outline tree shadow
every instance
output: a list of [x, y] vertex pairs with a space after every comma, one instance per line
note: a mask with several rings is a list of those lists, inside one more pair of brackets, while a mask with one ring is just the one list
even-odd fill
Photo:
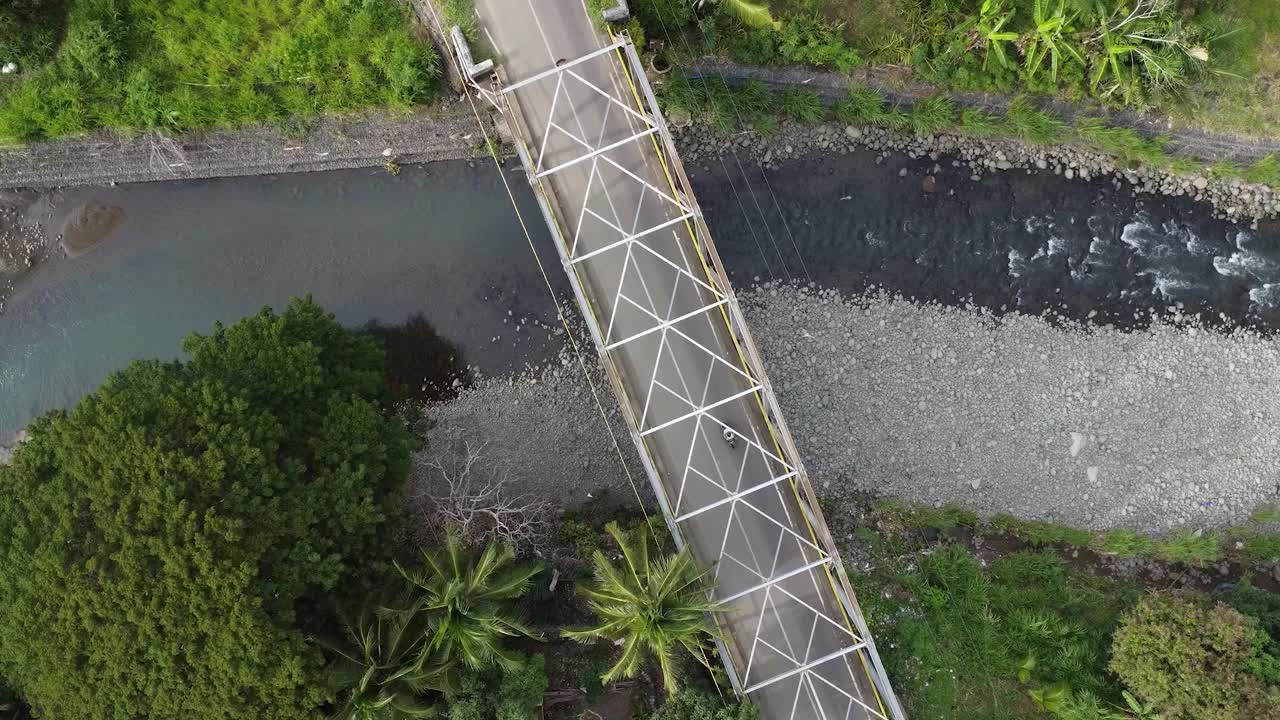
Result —
[[398, 325], [385, 325], [375, 319], [366, 324], [361, 331], [380, 341], [385, 351], [385, 382], [395, 402], [410, 400], [429, 402], [448, 400], [456, 397], [458, 390], [468, 384], [470, 379], [460, 348], [450, 340], [438, 334], [422, 313], [415, 313]]

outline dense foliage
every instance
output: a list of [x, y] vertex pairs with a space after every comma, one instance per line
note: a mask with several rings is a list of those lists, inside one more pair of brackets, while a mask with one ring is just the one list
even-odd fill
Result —
[[517, 666], [506, 670], [468, 675], [459, 689], [448, 696], [447, 720], [529, 720], [536, 717], [536, 710], [541, 704], [547, 685], [544, 656], [539, 655], [530, 657], [520, 656]]
[[65, 26], [68, 0], [6, 0], [0, 7], [0, 64], [14, 62], [21, 68], [43, 61], [53, 53], [61, 39]]
[[136, 362], [79, 402], [71, 412], [37, 419], [11, 467], [0, 468], [0, 671], [44, 718], [162, 719], [169, 718], [311, 718], [330, 695], [319, 652], [303, 629], [319, 620], [322, 597], [357, 589], [369, 573], [388, 567], [391, 523], [409, 465], [407, 432], [383, 407], [381, 354], [372, 340], [352, 334], [309, 301], [295, 301], [279, 316], [268, 310], [184, 342], [189, 362]]
[[[678, 52], [693, 53], [698, 45], [729, 55], [740, 62], [759, 64], [802, 63], [850, 71], [862, 64], [862, 56], [844, 40], [841, 24], [828, 21], [813, 13], [791, 13], [775, 19], [767, 3], [738, 0], [718, 0], [714, 2], [696, 3], [686, 0], [634, 0], [631, 7], [647, 38], [662, 41]], [[686, 37], [695, 25], [705, 35], [700, 42]], [[696, 5], [701, 14], [693, 12]]]
[[333, 720], [386, 720], [435, 716], [436, 706], [420, 697], [428, 690], [445, 690], [447, 683], [447, 668], [430, 662], [428, 617], [414, 610], [415, 600], [409, 592], [402, 591], [366, 600], [355, 615], [344, 619], [343, 637], [322, 639], [322, 644], [333, 658], [329, 670], [336, 686], [345, 692], [342, 701]]
[[421, 550], [422, 567], [401, 568], [401, 573], [417, 595], [413, 610], [427, 618], [428, 643], [426, 649], [431, 662], [452, 669], [485, 670], [496, 667], [512, 670], [520, 665], [519, 655], [503, 646], [503, 640], [512, 637], [538, 637], [521, 619], [515, 605], [529, 590], [531, 578], [541, 571], [541, 566], [515, 564], [512, 548], [491, 543], [478, 553], [465, 549], [458, 535], [450, 532], [443, 547]]
[[651, 717], [650, 720], [757, 720], [759, 713], [755, 706], [747, 702], [740, 703], [701, 691], [687, 688], [673, 694]]
[[210, 3], [199, 0], [73, 0], [64, 41], [53, 60], [45, 66], [29, 68], [0, 85], [0, 139], [30, 139], [71, 134], [97, 127], [178, 130], [223, 126], [377, 106], [405, 107], [428, 98], [439, 67], [432, 49], [409, 36], [405, 7], [394, 0], [267, 0], [249, 3]]
[[530, 659], [502, 645], [507, 637], [535, 635], [519, 621], [514, 606], [529, 588], [529, 580], [540, 568], [513, 564], [511, 549], [490, 543], [481, 553], [467, 551], [456, 535], [450, 534], [442, 548], [422, 549], [422, 567], [401, 570], [393, 589], [370, 596], [354, 616], [346, 618], [344, 636], [322, 641], [334, 658], [329, 670], [341, 693], [340, 720], [400, 720], [437, 716], [442, 701], [447, 701], [449, 717], [458, 720], [527, 720], [547, 687], [542, 658]]
[[930, 0], [924, 21], [933, 31], [913, 52], [913, 61], [926, 78], [949, 81], [959, 86], [987, 89], [1031, 88], [1048, 90], [1060, 88], [1142, 107], [1180, 92], [1212, 69], [1212, 45], [1227, 29], [1210, 22], [1187, 21], [1174, 0]]
[[1120, 690], [1105, 670], [1110, 635], [1134, 594], [1121, 587], [1068, 570], [1060, 558], [1047, 553], [1019, 553], [996, 559], [986, 568], [959, 545], [942, 545], [917, 558], [893, 543], [876, 540], [875, 553], [882, 558], [876, 570], [862, 579], [859, 594], [883, 657], [910, 717], [926, 720], [1008, 720], [1043, 716], [1036, 703], [1058, 705], [1073, 694], [1086, 694], [1118, 703]]
[[616, 563], [598, 549], [593, 555], [594, 581], [579, 585], [578, 591], [587, 601], [598, 622], [593, 626], [563, 632], [566, 637], [584, 642], [604, 639], [620, 644], [622, 651], [618, 660], [602, 677], [603, 682], [635, 677], [645, 662], [657, 660], [664, 686], [670, 693], [679, 689], [679, 657], [676, 651], [683, 650], [707, 666], [707, 644], [715, 630], [707, 615], [721, 608], [708, 600], [702, 574], [686, 552], [662, 555], [651, 538], [651, 526], [642, 524], [625, 533], [615, 521], [605, 527], [621, 552], [621, 563]]
[[1258, 621], [1222, 604], [1213, 604], [1196, 599], [1164, 594], [1152, 594], [1144, 598], [1127, 614], [1114, 636], [1110, 668], [1141, 698], [1151, 703], [1169, 720], [1231, 720], [1243, 717], [1264, 720], [1280, 718], [1280, 688], [1267, 688], [1263, 679], [1280, 685], [1280, 660], [1265, 651], [1270, 639], [1258, 626]]

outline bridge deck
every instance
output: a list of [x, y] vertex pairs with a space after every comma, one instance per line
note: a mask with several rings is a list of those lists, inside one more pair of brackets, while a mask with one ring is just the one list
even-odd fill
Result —
[[[717, 617], [723, 632], [722, 653], [736, 686], [760, 706], [764, 718], [872, 719], [901, 716], [876, 655], [734, 297], [633, 47], [623, 37], [604, 46], [581, 4], [564, 0], [477, 0], [477, 11], [501, 61], [500, 105], [505, 105], [527, 170], [599, 350], [605, 360], [641, 456], [677, 542], [713, 571], [715, 596], [729, 608]], [[738, 436], [734, 448], [722, 437], [726, 427]]]

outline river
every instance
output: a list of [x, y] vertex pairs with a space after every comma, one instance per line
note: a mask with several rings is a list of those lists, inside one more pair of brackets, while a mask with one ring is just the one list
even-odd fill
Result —
[[[483, 163], [448, 162], [404, 169], [398, 176], [371, 170], [149, 184], [56, 193], [49, 198], [63, 217], [88, 207], [111, 219], [100, 242], [75, 244], [76, 253], [46, 262], [24, 279], [0, 316], [0, 432], [16, 429], [43, 410], [70, 405], [114, 370], [139, 357], [178, 357], [181, 337], [308, 292], [350, 326], [395, 325], [419, 314], [455, 346], [461, 363], [487, 376], [507, 374], [543, 363], [561, 345], [547, 288], [495, 169]], [[1280, 228], [1272, 221], [1253, 231], [1211, 218], [1208, 209], [1185, 199], [1135, 198], [1103, 181], [1084, 183], [1046, 174], [1002, 173], [971, 182], [967, 171], [944, 166], [933, 181], [923, 181], [933, 162], [893, 158], [878, 166], [867, 152], [786, 165], [766, 177], [749, 165], [691, 168], [698, 195], [728, 268], [739, 286], [772, 279], [808, 282], [856, 293], [873, 286], [928, 300], [1034, 313], [1052, 310], [1073, 318], [1130, 327], [1177, 306], [1224, 326], [1275, 327], [1280, 320]], [[531, 195], [516, 165], [505, 168], [556, 295], [567, 302], [568, 288]]]

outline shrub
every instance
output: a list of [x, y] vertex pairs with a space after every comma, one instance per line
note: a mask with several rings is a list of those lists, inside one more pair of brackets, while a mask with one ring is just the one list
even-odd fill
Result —
[[694, 689], [685, 689], [675, 693], [651, 716], [649, 720], [757, 720], [759, 715], [757, 707], [748, 702], [737, 703]]
[[1154, 100], [1174, 100], [1199, 78], [1217, 71], [1230, 75], [1229, 62], [1221, 63], [1213, 41], [1237, 35], [1244, 28], [1210, 27], [1205, 13], [1197, 14], [1195, 5], [1212, 6], [1218, 3], [1182, 3], [1171, 0], [1128, 0], [1121, 2], [1030, 0], [972, 0], [965, 2], [936, 0], [920, 4], [928, 8], [918, 25], [922, 41], [909, 55], [922, 77], [969, 89], [998, 90], [1026, 89], [1049, 92], [1062, 89], [1076, 96], [1087, 94], [1112, 103], [1144, 107]]
[[635, 0], [628, 4], [635, 16], [644, 28], [647, 35], [664, 38], [669, 35], [673, 36], [689, 24], [693, 17], [692, 4], [684, 0]]
[[783, 21], [777, 35], [777, 50], [782, 59], [788, 62], [834, 67], [841, 72], [850, 72], [863, 64], [858, 51], [845, 45], [841, 25], [830, 22], [817, 15], [789, 17]]
[[311, 718], [328, 697], [319, 650], [307, 640], [303, 628], [321, 620], [314, 608], [330, 592], [360, 589], [369, 574], [385, 567], [401, 485], [409, 469], [409, 435], [383, 407], [381, 354], [372, 340], [352, 334], [310, 301], [293, 301], [280, 316], [269, 310], [183, 342], [189, 362], [134, 362], [70, 411], [38, 418], [11, 466], [0, 470], [0, 670], [42, 716], [73, 718]]
[[1266, 688], [1248, 667], [1258, 662], [1268, 638], [1258, 628], [1257, 622], [1226, 606], [1188, 597], [1156, 593], [1146, 596], [1125, 616], [1113, 639], [1110, 668], [1142, 700], [1155, 704], [1168, 720], [1234, 720], [1248, 717], [1257, 720], [1280, 718], [1280, 690]]
[[[1260, 629], [1270, 638], [1264, 652], [1280, 659], [1280, 594], [1270, 592], [1248, 585], [1243, 584], [1215, 593], [1215, 599], [1235, 609], [1244, 615], [1257, 619]], [[1276, 684], [1273, 680], [1270, 684]]]
[[519, 666], [507, 671], [498, 671], [464, 677], [462, 686], [459, 691], [448, 696], [447, 720], [530, 720], [535, 717], [537, 708], [541, 705], [548, 683], [543, 655], [529, 657], [521, 656]]

